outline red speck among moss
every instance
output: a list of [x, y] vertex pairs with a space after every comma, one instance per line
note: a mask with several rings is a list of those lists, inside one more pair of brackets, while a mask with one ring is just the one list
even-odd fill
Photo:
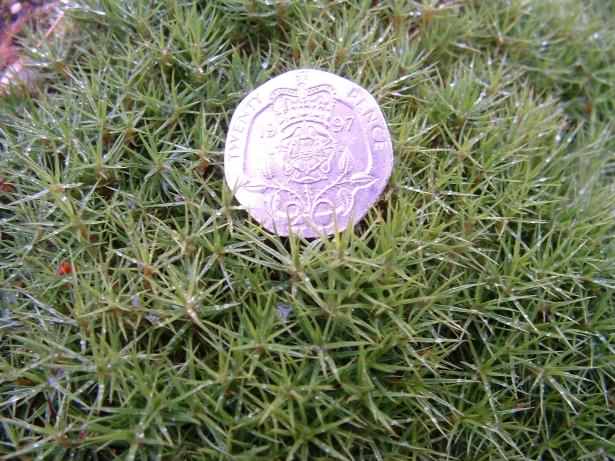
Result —
[[61, 276], [65, 276], [70, 274], [74, 272], [74, 268], [72, 264], [68, 261], [63, 261], [58, 265], [57, 274]]

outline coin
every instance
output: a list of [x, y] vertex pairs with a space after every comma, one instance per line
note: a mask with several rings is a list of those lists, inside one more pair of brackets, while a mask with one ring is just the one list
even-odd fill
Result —
[[230, 123], [225, 146], [225, 175], [228, 186], [253, 218], [269, 230], [283, 236], [293, 233], [308, 238], [331, 234], [345, 229], [361, 220], [383, 191], [392, 171], [393, 153], [391, 138], [385, 119], [377, 103], [368, 91], [351, 81], [327, 72], [309, 69], [301, 69], [287, 72], [268, 81], [247, 95], [235, 110]]

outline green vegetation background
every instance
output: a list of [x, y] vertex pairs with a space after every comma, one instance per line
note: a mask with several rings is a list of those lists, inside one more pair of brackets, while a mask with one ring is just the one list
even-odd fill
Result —
[[[615, 285], [614, 210], [615, 2], [564, 0], [424, 1], [102, 0], [69, 5], [64, 34], [38, 50], [27, 46], [41, 39], [32, 35], [23, 39], [40, 78], [35, 95], [16, 92], [0, 102], [0, 454], [8, 459], [144, 459], [605, 460], [615, 455]], [[298, 67], [321, 68], [354, 80], [374, 93], [389, 121], [395, 144], [395, 167], [390, 185], [379, 203], [356, 228], [329, 239], [308, 242], [272, 236], [250, 220], [223, 183], [223, 147], [228, 120], [242, 96], [271, 77]]]

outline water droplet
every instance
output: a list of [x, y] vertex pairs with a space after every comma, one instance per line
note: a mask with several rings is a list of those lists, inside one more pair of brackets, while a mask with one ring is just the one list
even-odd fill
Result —
[[151, 313], [149, 314], [147, 314], [145, 318], [151, 323], [153, 324], [157, 324], [160, 322], [160, 318], [158, 315]]
[[284, 322], [286, 322], [288, 318], [292, 311], [292, 307], [291, 306], [287, 304], [279, 303], [276, 307], [277, 313], [280, 319]]
[[486, 96], [486, 92], [484, 91], [482, 91], [479, 96], [475, 104], [477, 105], [480, 104], [485, 97]]
[[137, 308], [141, 307], [141, 301], [139, 295], [133, 295], [131, 298], [131, 306], [135, 308]]

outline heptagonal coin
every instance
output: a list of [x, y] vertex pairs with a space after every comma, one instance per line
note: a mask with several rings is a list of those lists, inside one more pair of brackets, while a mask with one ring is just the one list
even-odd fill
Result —
[[377, 103], [367, 90], [345, 78], [320, 70], [293, 70], [276, 77], [254, 90], [239, 104], [232, 117], [225, 145], [225, 175], [228, 186], [253, 218], [270, 231], [285, 236], [292, 232], [306, 238], [312, 238], [341, 231], [361, 220], [383, 191], [392, 171], [393, 153], [391, 138], [385, 119]]

